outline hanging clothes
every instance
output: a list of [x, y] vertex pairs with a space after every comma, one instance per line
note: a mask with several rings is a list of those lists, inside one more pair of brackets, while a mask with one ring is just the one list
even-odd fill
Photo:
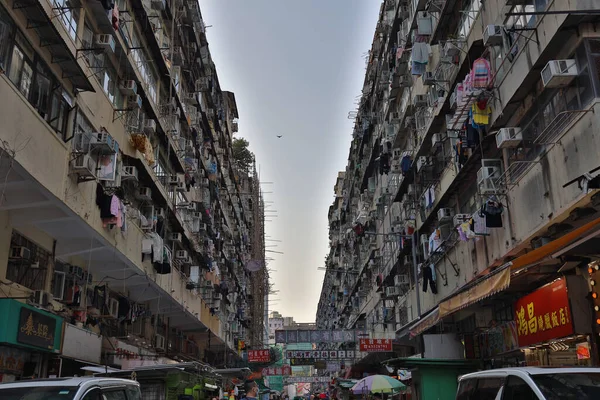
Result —
[[466, 134], [466, 142], [467, 146], [471, 148], [475, 148], [479, 146], [480, 142], [480, 137], [479, 132], [471, 123], [467, 122], [466, 124], [465, 122]]
[[484, 126], [489, 124], [491, 112], [491, 107], [486, 104], [483, 109], [479, 107], [480, 103], [474, 103], [471, 108], [473, 123], [478, 126]]
[[503, 227], [503, 223], [502, 218], [503, 208], [502, 204], [496, 201], [492, 200], [488, 200], [482, 207], [481, 212], [486, 218], [486, 228], [499, 228]]
[[426, 65], [428, 63], [430, 54], [430, 49], [429, 45], [425, 42], [420, 42], [418, 43], [414, 43], [411, 54], [412, 61], [417, 63]]
[[408, 155], [404, 155], [406, 156], [403, 156], [400, 163], [401, 169], [403, 174], [405, 174], [409, 171], [412, 164], [412, 160], [410, 156]]
[[490, 64], [488, 60], [484, 58], [477, 58], [473, 63], [471, 73], [471, 79], [473, 88], [486, 89], [491, 83], [491, 69]]
[[396, 60], [400, 60], [401, 59], [404, 52], [404, 47], [398, 47], [396, 50]]
[[426, 71], [426, 64], [415, 62], [414, 59], [411, 63], [411, 75], [419, 76], [425, 73]]
[[113, 28], [116, 30], [120, 29], [119, 28], [119, 16], [118, 3], [117, 5], [115, 2], [114, 7], [112, 10], [112, 16], [111, 14], [112, 20], [111, 18]]
[[434, 271], [431, 266], [427, 265], [429, 266], [423, 266], [422, 270], [423, 276], [423, 292], [427, 292], [427, 291], [428, 284], [431, 290], [431, 293], [436, 294], [437, 294], [437, 287], [436, 283], [434, 279]]

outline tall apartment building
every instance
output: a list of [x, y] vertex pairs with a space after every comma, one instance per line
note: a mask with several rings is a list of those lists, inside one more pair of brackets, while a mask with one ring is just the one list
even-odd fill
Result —
[[264, 268], [263, 204], [255, 165], [237, 162], [232, 155], [232, 137], [238, 129], [238, 113], [234, 93], [222, 91], [211, 57], [198, 1], [168, 0], [51, 0], [1, 0], [0, 5], [0, 140], [0, 189], [0, 320], [0, 359], [16, 361], [0, 366], [3, 377], [81, 374], [80, 367], [86, 363], [123, 367], [175, 360], [202, 360], [216, 366], [234, 366], [242, 360], [238, 350], [264, 346], [264, 299], [269, 278]]
[[598, 363], [597, 281], [598, 192], [598, 119], [600, 39], [597, 29], [598, 5], [587, 0], [575, 3], [540, 0], [455, 1], [385, 0], [382, 5], [367, 64], [360, 106], [350, 115], [355, 121], [347, 168], [337, 178], [334, 202], [329, 212], [330, 252], [326, 261], [327, 270], [317, 314], [318, 328], [369, 330], [371, 337], [396, 337], [396, 354], [429, 358], [476, 358], [495, 365], [568, 365]]

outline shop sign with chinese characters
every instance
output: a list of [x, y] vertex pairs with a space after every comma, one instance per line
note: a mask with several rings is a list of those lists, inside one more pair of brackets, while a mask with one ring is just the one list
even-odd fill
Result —
[[39, 312], [24, 307], [20, 309], [19, 327], [17, 334], [17, 342], [42, 348], [53, 349], [55, 340], [54, 336], [56, 325], [56, 320], [53, 318]]
[[270, 360], [270, 351], [267, 349], [264, 349], [260, 350], [248, 350], [248, 362], [263, 363], [269, 362]]
[[329, 351], [325, 350], [322, 351], [318, 350], [310, 350], [306, 351], [301, 350], [297, 351], [286, 351], [286, 359], [313, 359], [317, 360], [338, 359], [353, 359], [355, 356], [355, 352], [352, 350], [333, 350]]
[[392, 352], [392, 339], [360, 339], [359, 344], [361, 352]]
[[287, 376], [291, 375], [291, 367], [288, 365], [283, 365], [285, 366], [275, 367], [263, 368], [262, 371], [262, 376]]
[[562, 278], [544, 286], [532, 293], [518, 300], [515, 305], [516, 324], [519, 346], [521, 347], [568, 336], [574, 333], [567, 289], [567, 283], [565, 278]]

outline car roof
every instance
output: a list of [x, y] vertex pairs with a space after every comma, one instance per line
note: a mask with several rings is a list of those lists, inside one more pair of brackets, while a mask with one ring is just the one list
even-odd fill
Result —
[[523, 376], [527, 375], [531, 376], [547, 374], [561, 374], [584, 373], [600, 373], [600, 368], [573, 367], [565, 368], [539, 367], [517, 367], [513, 368], [506, 368], [487, 370], [466, 374], [460, 377], [460, 380], [487, 377], [492, 377], [512, 375]]
[[140, 385], [136, 381], [124, 379], [114, 378], [84, 377], [72, 377], [68, 378], [58, 378], [38, 379], [26, 380], [8, 383], [0, 383], [0, 390], [9, 388], [26, 387], [66, 387], [101, 386]]

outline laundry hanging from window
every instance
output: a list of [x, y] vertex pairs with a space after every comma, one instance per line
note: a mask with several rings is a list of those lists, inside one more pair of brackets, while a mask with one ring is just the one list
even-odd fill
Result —
[[435, 267], [432, 263], [431, 265], [426, 265], [422, 267], [423, 285], [423, 292], [427, 292], [427, 287], [429, 286], [432, 294], [437, 294], [436, 274]]

